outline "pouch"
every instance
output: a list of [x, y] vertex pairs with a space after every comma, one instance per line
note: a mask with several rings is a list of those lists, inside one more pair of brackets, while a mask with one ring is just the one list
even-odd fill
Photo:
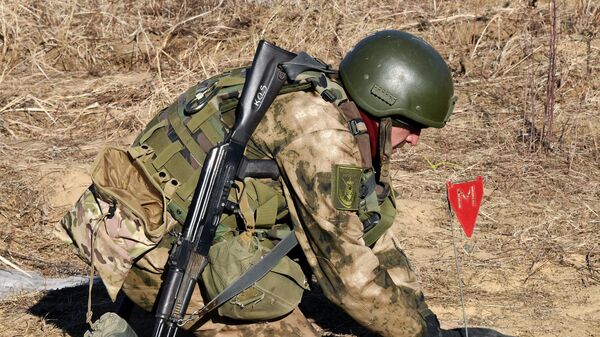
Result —
[[[299, 304], [304, 290], [308, 289], [308, 283], [300, 266], [286, 255], [262, 278], [254, 284], [218, 308], [219, 315], [240, 320], [267, 320], [277, 318], [289, 313]], [[249, 236], [246, 232], [215, 244], [209, 250], [209, 262], [202, 274], [203, 282], [210, 300], [216, 296], [271, 250], [272, 244], [268, 239], [261, 240], [254, 236]]]
[[83, 194], [77, 202], [56, 227], [56, 235], [67, 243], [73, 245], [75, 253], [87, 263], [92, 263], [102, 280], [112, 300], [114, 300], [136, 258], [137, 258], [156, 246], [163, 236], [174, 224], [174, 220], [170, 225], [164, 224], [164, 199], [162, 193], [147, 179], [143, 169], [136, 165], [126, 151], [114, 148], [106, 148], [97, 158], [91, 172], [92, 184]]

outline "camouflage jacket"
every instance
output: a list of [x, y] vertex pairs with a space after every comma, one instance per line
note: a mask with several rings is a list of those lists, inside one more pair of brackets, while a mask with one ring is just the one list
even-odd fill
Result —
[[[365, 246], [363, 222], [356, 210], [344, 206], [344, 199], [356, 198], [359, 191], [346, 189], [343, 180], [356, 178], [351, 177], [354, 170], [361, 172], [361, 155], [356, 139], [349, 130], [347, 121], [336, 106], [324, 101], [316, 92], [296, 92], [279, 97], [273, 104], [253, 136], [256, 145], [266, 156], [276, 160], [282, 174], [283, 189], [294, 227], [304, 253], [326, 296], [345, 310], [360, 323], [385, 336], [418, 336], [424, 329], [422, 314], [427, 310], [415, 276], [393, 233], [388, 228], [374, 245]], [[384, 183], [391, 183], [389, 175], [389, 160], [383, 160], [380, 176]], [[356, 195], [348, 197], [348, 192]]]

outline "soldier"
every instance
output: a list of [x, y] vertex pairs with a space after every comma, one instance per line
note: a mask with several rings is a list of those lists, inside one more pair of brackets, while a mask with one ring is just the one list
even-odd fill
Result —
[[[250, 197], [239, 194], [237, 200], [243, 206], [243, 200], [249, 200], [250, 215], [244, 216], [246, 232], [253, 233], [266, 222], [281, 224], [287, 221], [297, 236], [304, 256], [326, 297], [367, 328], [383, 336], [404, 337], [460, 337], [466, 335], [462, 329], [441, 330], [437, 318], [427, 307], [416, 277], [390, 228], [396, 215], [394, 193], [391, 187], [390, 160], [393, 153], [404, 145], [418, 145], [421, 129], [429, 127], [442, 128], [450, 118], [455, 102], [451, 73], [441, 56], [426, 42], [406, 32], [389, 30], [377, 32], [363, 39], [343, 59], [339, 68], [339, 78], [326, 74], [306, 74], [314, 90], [298, 90], [278, 96], [252, 137], [251, 151], [256, 158], [269, 158], [276, 161], [282, 177], [276, 183], [244, 182], [246, 186], [256, 186]], [[199, 336], [319, 336], [296, 306], [298, 298], [287, 301], [274, 295], [272, 303], [288, 302], [284, 317], [244, 316], [254, 322], [239, 323], [214, 315], [207, 321], [191, 321], [185, 326]], [[160, 125], [169, 124], [163, 131], [170, 146], [177, 139], [184, 144], [176, 149], [188, 163], [194, 155], [194, 147], [210, 148], [210, 131], [203, 121], [196, 124], [206, 127], [195, 133], [189, 126], [192, 121], [183, 119], [197, 145], [189, 145], [165, 109], [133, 144], [130, 154], [147, 151], [136, 158], [153, 158], [153, 163], [160, 162], [163, 166], [143, 163], [155, 179], [163, 172], [170, 177], [178, 174], [165, 163], [176, 155], [161, 155], [157, 149], [148, 157], [148, 147], [158, 147], [152, 138], [163, 132]], [[143, 308], [151, 310], [160, 287], [162, 273], [172, 240], [167, 234], [157, 245], [137, 258], [124, 277], [122, 288], [126, 295]], [[260, 300], [241, 305], [239, 300], [223, 315], [235, 318], [238, 313], [260, 304]], [[221, 229], [221, 240], [243, 236], [237, 234], [240, 225], [234, 221]], [[490, 329], [470, 328], [468, 335], [476, 337], [500, 337], [505, 336]], [[204, 286], [208, 292], [214, 285], [217, 272], [203, 274]], [[202, 294], [197, 290], [190, 305], [190, 312], [202, 306]], [[221, 79], [204, 84], [201, 96], [210, 98], [210, 87], [225, 81]], [[214, 110], [222, 113], [218, 118], [228, 126], [227, 117], [222, 108], [228, 99], [222, 99]], [[178, 106], [189, 106], [198, 96], [183, 94]], [[260, 195], [261, 186], [268, 186], [279, 195], [268, 198]], [[276, 199], [270, 210], [260, 213], [261, 206]], [[158, 185], [166, 196], [169, 178]], [[165, 218], [176, 217], [177, 208], [172, 206]], [[170, 192], [169, 200], [177, 200], [177, 193]]]

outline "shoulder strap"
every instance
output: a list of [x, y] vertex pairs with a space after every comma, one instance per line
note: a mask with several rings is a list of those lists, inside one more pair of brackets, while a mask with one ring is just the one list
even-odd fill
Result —
[[310, 83], [312, 87], [325, 101], [330, 102], [337, 106], [348, 100], [343, 87], [324, 73], [316, 71], [306, 71], [296, 76], [296, 81], [300, 83]]
[[347, 100], [338, 107], [338, 108], [344, 117], [348, 125], [350, 131], [356, 139], [361, 156], [362, 164], [363, 169], [368, 169], [372, 168], [372, 160], [371, 147], [366, 125], [363, 121], [357, 107], [354, 102]]
[[[314, 89], [327, 101], [332, 102], [338, 109], [345, 120], [350, 131], [355, 138], [360, 152], [363, 171], [359, 194], [360, 199], [358, 213], [364, 227], [364, 236], [365, 244], [369, 246], [375, 242], [392, 224], [395, 216], [395, 207], [385, 204], [390, 190], [388, 183], [381, 185], [377, 184], [373, 166], [370, 142], [367, 128], [355, 103], [347, 98], [342, 87], [337, 83], [324, 74], [316, 74], [308, 72], [299, 76], [306, 76], [306, 80], [313, 84]], [[383, 128], [384, 132], [380, 132], [380, 142], [387, 145], [382, 147], [380, 155], [383, 161], [389, 160], [391, 153], [391, 148], [386, 144], [392, 126], [385, 124]], [[381, 179], [390, 176], [386, 165], [381, 165], [386, 167], [385, 172], [380, 172]], [[381, 122], [389, 124], [389, 120]]]
[[300, 74], [296, 77], [296, 81], [311, 83], [313, 88], [325, 101], [330, 102], [336, 106], [344, 118], [350, 131], [355, 138], [359, 147], [361, 158], [361, 162], [363, 169], [372, 169], [372, 158], [368, 133], [366, 125], [362, 119], [356, 104], [348, 99], [342, 86], [324, 73], [315, 71], [307, 71]]

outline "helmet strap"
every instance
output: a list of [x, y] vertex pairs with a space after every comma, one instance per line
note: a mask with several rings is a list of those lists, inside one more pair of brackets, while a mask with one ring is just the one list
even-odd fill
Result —
[[379, 162], [380, 166], [379, 169], [379, 181], [385, 185], [387, 185], [390, 180], [390, 163], [392, 152], [391, 136], [392, 130], [392, 119], [389, 117], [385, 117], [380, 120], [379, 125]]
[[377, 179], [378, 181], [376, 188], [377, 194], [379, 199], [387, 197], [389, 193], [390, 173], [390, 162], [392, 151], [391, 139], [392, 125], [392, 119], [389, 117], [382, 118], [377, 120], [370, 115], [358, 109], [361, 117], [366, 126], [369, 137], [370, 147], [370, 151], [373, 162], [372, 168], [378, 173]]
[[370, 151], [372, 160], [376, 160], [377, 151], [378, 147], [379, 131], [378, 121], [368, 114], [359, 109], [360, 115], [367, 128], [367, 130], [369, 137], [370, 147]]

